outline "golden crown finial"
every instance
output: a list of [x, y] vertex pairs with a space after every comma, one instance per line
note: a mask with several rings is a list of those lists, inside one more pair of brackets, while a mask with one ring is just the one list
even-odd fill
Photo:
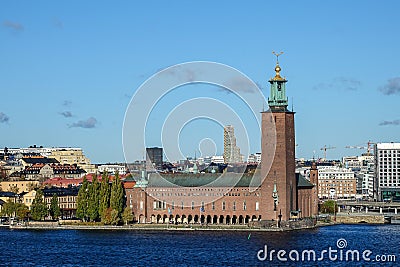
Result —
[[280, 57], [283, 53], [282, 51], [279, 53], [277, 53], [273, 51], [272, 53], [276, 56], [277, 60], [275, 69], [276, 73], [275, 78], [274, 76], [273, 80], [283, 80], [283, 79], [280, 75], [281, 67], [280, 69], [279, 62], [279, 55]]
[[279, 65], [279, 56], [283, 54], [282, 50], [280, 53], [277, 53], [273, 51], [272, 53], [276, 56], [277, 60], [277, 65]]

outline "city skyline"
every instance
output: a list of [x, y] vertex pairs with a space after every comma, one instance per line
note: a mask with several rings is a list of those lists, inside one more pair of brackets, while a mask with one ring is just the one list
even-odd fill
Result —
[[[19, 4], [15, 2], [2, 3], [0, 11], [1, 63], [0, 91], [2, 102], [0, 109], [0, 147], [27, 147], [31, 145], [81, 147], [93, 162], [124, 162], [121, 134], [125, 111], [137, 88], [153, 74], [169, 66], [184, 62], [200, 60], [213, 61], [229, 65], [243, 72], [260, 86], [265, 97], [269, 95], [268, 79], [274, 75], [275, 57], [271, 51], [285, 51], [280, 58], [281, 74], [288, 79], [286, 90], [289, 98], [289, 109], [293, 106], [296, 113], [296, 157], [323, 157], [324, 152], [320, 150], [324, 145], [337, 147], [327, 152], [327, 159], [360, 154], [365, 150], [349, 150], [344, 146], [366, 146], [366, 142], [398, 142], [400, 116], [396, 108], [400, 92], [398, 37], [395, 33], [398, 25], [397, 11], [399, 3], [389, 0], [385, 6], [372, 1], [323, 3], [308, 1], [279, 6], [258, 2], [252, 5], [239, 4], [233, 5], [226, 2], [186, 5], [182, 2], [157, 4], [155, 9], [151, 3], [139, 4], [127, 2], [111, 6], [95, 2], [57, 3], [48, 2]], [[198, 97], [212, 97], [231, 106], [237, 105], [238, 100], [231, 93], [215, 86], [196, 84], [178, 88], [164, 98], [156, 108], [148, 125], [149, 130], [159, 129], [164, 118], [159, 119], [157, 114], [167, 114], [179, 103]], [[184, 155], [193, 157], [203, 139], [203, 150], [223, 155], [223, 126], [209, 120], [198, 120], [183, 126], [180, 144]], [[249, 153], [261, 152], [259, 130], [253, 122], [247, 129], [250, 133], [252, 142]], [[162, 146], [157, 136], [149, 136], [147, 147]], [[238, 128], [236, 133], [239, 147], [247, 147]], [[143, 151], [137, 151], [137, 160], [143, 159]], [[239, 107], [237, 113], [246, 114], [245, 107]], [[264, 99], [259, 102], [258, 112], [262, 111]], [[253, 94], [244, 90], [243, 94]]]

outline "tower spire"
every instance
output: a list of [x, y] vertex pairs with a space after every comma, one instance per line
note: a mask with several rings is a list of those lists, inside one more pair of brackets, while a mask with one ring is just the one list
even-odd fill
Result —
[[276, 65], [275, 70], [276, 74], [275, 77], [270, 79], [269, 82], [271, 85], [271, 89], [270, 96], [268, 99], [268, 104], [271, 110], [277, 110], [286, 111], [287, 109], [288, 104], [288, 100], [286, 96], [285, 83], [286, 85], [287, 80], [280, 75], [281, 69], [279, 65], [279, 57], [284, 53], [282, 52], [278, 53], [274, 52], [272, 52], [276, 57]]

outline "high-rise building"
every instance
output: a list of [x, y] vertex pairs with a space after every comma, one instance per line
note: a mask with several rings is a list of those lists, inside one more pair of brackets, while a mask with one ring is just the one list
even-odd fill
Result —
[[223, 155], [225, 164], [226, 163], [235, 163], [242, 162], [242, 156], [240, 153], [240, 149], [236, 144], [236, 138], [234, 132], [234, 127], [230, 125], [228, 125], [224, 127], [224, 155]]
[[393, 201], [400, 202], [400, 143], [378, 143], [374, 145], [375, 165], [375, 198], [380, 201]]
[[163, 159], [163, 149], [159, 147], [154, 147], [150, 148], [146, 148], [146, 167], [148, 171], [155, 170], [160, 170], [162, 169]]

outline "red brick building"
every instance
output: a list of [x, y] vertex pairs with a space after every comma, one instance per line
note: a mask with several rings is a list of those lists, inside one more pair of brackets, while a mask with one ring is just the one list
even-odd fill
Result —
[[143, 177], [135, 185], [125, 187], [127, 206], [132, 208], [135, 220], [141, 223], [166, 223], [171, 221], [179, 223], [245, 224], [251, 221], [270, 220], [281, 220], [286, 221], [293, 218], [317, 216], [318, 208], [318, 200], [316, 192], [318, 173], [315, 168], [311, 170], [310, 181], [295, 172], [295, 141], [294, 112], [287, 109], [288, 104], [285, 87], [287, 80], [280, 76], [281, 68], [277, 62], [275, 77], [270, 79], [271, 88], [270, 97], [268, 98], [269, 110], [262, 113], [262, 133], [261, 144], [262, 152], [261, 167], [253, 174], [241, 174], [226, 172], [222, 174], [166, 174], [152, 173], [147, 177]]

